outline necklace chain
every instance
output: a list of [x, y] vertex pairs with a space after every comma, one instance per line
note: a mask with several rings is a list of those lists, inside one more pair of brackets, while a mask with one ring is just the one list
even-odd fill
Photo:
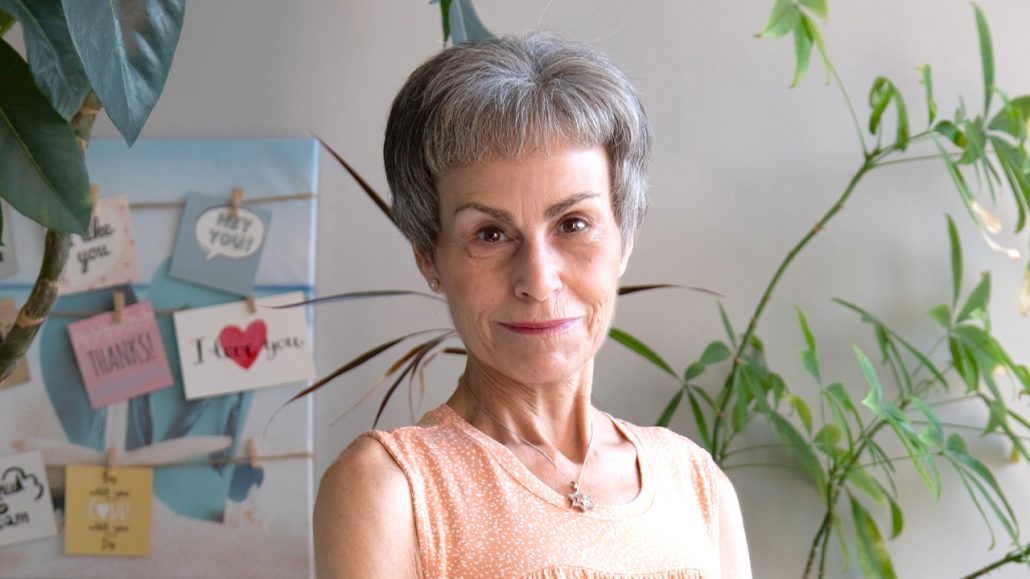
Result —
[[592, 499], [589, 495], [580, 492], [581, 481], [589, 459], [594, 436], [593, 422], [590, 418], [590, 434], [584, 460], [577, 478], [573, 479], [553, 460], [540, 448], [525, 438], [515, 430], [509, 427], [487, 410], [463, 376], [460, 381], [473, 398], [479, 410], [499, 426], [510, 433], [541, 455], [564, 479], [568, 480], [573, 492], [566, 495], [570, 502], [570, 506], [584, 512], [592, 509], [594, 505]]

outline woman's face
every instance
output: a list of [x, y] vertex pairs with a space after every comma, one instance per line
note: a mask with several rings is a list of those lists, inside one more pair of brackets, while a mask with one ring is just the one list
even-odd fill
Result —
[[620, 230], [612, 212], [608, 156], [602, 147], [567, 146], [549, 153], [512, 160], [494, 159], [445, 173], [437, 182], [441, 228], [434, 261], [415, 255], [426, 279], [438, 278], [447, 297], [454, 323], [468, 351], [477, 363], [525, 385], [562, 381], [585, 369], [605, 338], [612, 316], [619, 281], [632, 247], [623, 248]]

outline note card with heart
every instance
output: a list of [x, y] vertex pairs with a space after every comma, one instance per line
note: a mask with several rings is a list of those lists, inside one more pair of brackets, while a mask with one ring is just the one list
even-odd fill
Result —
[[39, 538], [57, 534], [57, 530], [46, 472], [41, 452], [36, 451], [3, 456], [0, 456], [0, 546]]
[[81, 376], [93, 409], [170, 386], [174, 381], [151, 303], [145, 301], [124, 307], [120, 323], [115, 321], [113, 312], [106, 312], [68, 324], [68, 330]]
[[252, 290], [272, 215], [270, 211], [253, 207], [239, 207], [234, 216], [226, 198], [194, 194], [187, 196], [178, 232], [169, 273], [172, 277], [240, 295], [248, 295]]
[[59, 292], [63, 295], [134, 282], [138, 276], [138, 257], [127, 196], [99, 197], [85, 236], [71, 235], [71, 246], [67, 263], [60, 281]]
[[257, 310], [252, 314], [245, 301], [175, 312], [174, 321], [185, 393], [187, 400], [311, 379], [314, 374], [314, 363], [305, 307], [278, 309], [268, 307], [304, 301], [301, 291], [256, 299]]
[[72, 554], [130, 556], [148, 556], [150, 551], [151, 515], [153, 484], [153, 472], [151, 468], [131, 467], [119, 467], [108, 469], [103, 466], [68, 466], [66, 470], [65, 519], [65, 553]]

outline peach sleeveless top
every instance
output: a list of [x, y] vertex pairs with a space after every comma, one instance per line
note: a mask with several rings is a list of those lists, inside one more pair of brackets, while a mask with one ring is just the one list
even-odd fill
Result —
[[568, 499], [536, 478], [506, 447], [473, 427], [446, 405], [427, 413], [417, 426], [365, 433], [381, 443], [403, 471], [410, 485], [423, 578], [498, 578], [597, 579], [620, 578], [713, 579], [720, 577], [717, 485], [714, 480], [715, 466], [708, 453], [689, 440], [663, 428], [641, 428], [613, 418], [614, 424], [636, 448], [641, 472], [641, 492], [631, 503], [619, 505], [596, 504], [593, 510], [583, 513], [569, 508]]

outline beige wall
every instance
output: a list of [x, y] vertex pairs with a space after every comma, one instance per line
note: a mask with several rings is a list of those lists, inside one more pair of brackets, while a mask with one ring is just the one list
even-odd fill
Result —
[[[652, 116], [656, 140], [652, 210], [638, 243], [625, 283], [666, 282], [702, 286], [722, 293], [733, 321], [741, 328], [777, 263], [832, 202], [862, 160], [848, 114], [837, 89], [822, 85], [819, 61], [801, 87], [788, 89], [793, 64], [791, 41], [755, 40], [773, 1], [711, 2], [692, 1], [478, 0], [482, 19], [497, 32], [516, 32], [539, 26], [600, 45], [635, 79]], [[380, 152], [385, 115], [392, 96], [412, 67], [441, 47], [438, 8], [425, 2], [221, 0], [189, 3], [181, 44], [164, 94], [142, 136], [322, 136], [385, 192]], [[920, 344], [932, 339], [934, 328], [922, 312], [949, 297], [944, 210], [956, 216], [966, 245], [968, 284], [978, 270], [993, 269], [995, 329], [1020, 360], [1030, 360], [1030, 321], [1015, 314], [1022, 266], [986, 250], [969, 223], [939, 162], [922, 162], [880, 170], [865, 181], [846, 210], [796, 264], [773, 299], [760, 330], [774, 365], [797, 391], [814, 402], [817, 392], [796, 361], [801, 342], [793, 306], [803, 306], [819, 339], [825, 376], [861, 388], [850, 344], [874, 350], [869, 330], [828, 298], [843, 297], [870, 307]], [[957, 0], [831, 1], [831, 24], [823, 31], [841, 74], [861, 112], [873, 77], [888, 74], [905, 92], [917, 131], [926, 123], [915, 66], [932, 63], [942, 113], [953, 111], [960, 86], [972, 111], [982, 103], [975, 30], [970, 3]], [[423, 288], [404, 242], [330, 158], [323, 159], [317, 294], [376, 288]], [[890, 544], [901, 578], [959, 576], [1000, 555], [1003, 545], [992, 555], [983, 525], [956, 478], [947, 473], [941, 502], [931, 500], [910, 467], [898, 464], [906, 522], [905, 534]], [[729, 471], [741, 495], [757, 577], [800, 577], [808, 545], [821, 517], [815, 492], [798, 473], [785, 469], [742, 468]], [[449, 323], [443, 308], [409, 299], [372, 303], [327, 305], [317, 309], [318, 367], [325, 374], [360, 352], [405, 331]], [[714, 299], [698, 294], [669, 291], [623, 299], [616, 324], [648, 341], [680, 369], [695, 358], [709, 340], [723, 337]], [[595, 390], [599, 406], [637, 423], [653, 423], [676, 384], [612, 344], [601, 352]], [[336, 383], [315, 397], [316, 474], [356, 435], [369, 427], [379, 401], [376, 394], [334, 426], [331, 421], [358, 401], [384, 368], [377, 364]], [[1014, 0], [984, 0], [995, 38], [999, 84], [1013, 95], [1030, 92], [1026, 34], [1030, 5]], [[999, 476], [1026, 522], [1030, 520], [1027, 465], [1001, 466]], [[422, 409], [439, 403], [452, 389], [458, 365], [452, 360], [433, 365]], [[406, 391], [386, 411], [385, 427], [410, 421]], [[974, 445], [991, 465], [1000, 465], [1008, 451], [1004, 444], [989, 440]], [[784, 460], [777, 453], [752, 452], [734, 456], [734, 463]], [[980, 420], [982, 411], [955, 407], [949, 420]], [[694, 430], [686, 413], [674, 425], [688, 435]], [[1026, 572], [1011, 567], [993, 577], [1023, 577]], [[1003, 203], [1007, 228], [1014, 222], [1008, 203]], [[114, 134], [106, 120], [95, 133]], [[769, 437], [760, 426], [754, 440]], [[1025, 249], [1025, 234], [1013, 243]]]

